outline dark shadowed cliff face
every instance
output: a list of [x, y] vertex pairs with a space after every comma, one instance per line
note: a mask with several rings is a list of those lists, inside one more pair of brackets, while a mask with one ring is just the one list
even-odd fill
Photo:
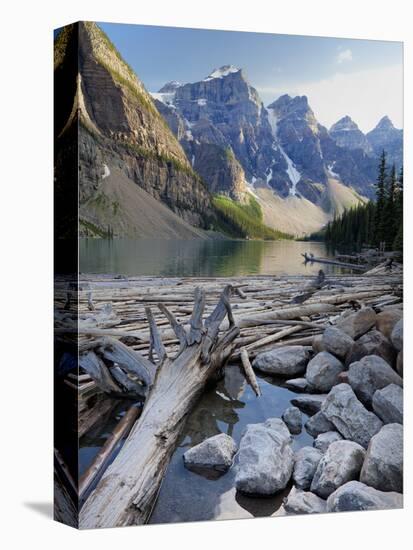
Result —
[[[71, 33], [57, 37], [56, 49], [58, 53], [55, 63], [55, 74], [65, 77], [65, 81], [71, 84], [71, 108], [67, 105], [57, 123], [56, 131], [60, 141], [72, 125], [79, 124], [79, 191], [81, 216], [88, 228], [98, 228], [97, 234], [109, 226], [122, 234], [137, 234], [134, 227], [125, 228], [120, 222], [123, 207], [130, 210], [131, 204], [110, 204], [105, 189], [109, 175], [112, 184], [117, 185], [112, 174], [119, 171], [126, 176], [130, 186], [137, 185], [166, 205], [182, 219], [197, 227], [206, 227], [213, 214], [208, 191], [192, 168], [181, 146], [154, 105], [153, 101], [138, 78], [120, 56], [101, 30], [93, 23], [79, 23], [71, 27]], [[74, 73], [72, 54], [74, 37], [78, 42], [78, 62]]]

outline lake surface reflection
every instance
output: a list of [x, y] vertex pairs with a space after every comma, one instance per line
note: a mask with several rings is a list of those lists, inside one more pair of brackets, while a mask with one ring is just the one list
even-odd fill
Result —
[[[79, 243], [80, 271], [84, 273], [117, 273], [129, 276], [226, 276], [249, 275], [309, 275], [319, 272], [320, 264], [304, 263], [301, 253], [308, 252], [320, 257], [332, 257], [324, 243], [314, 242], [276, 241], [194, 240], [143, 240], [120, 239], [109, 240], [97, 239], [81, 239]], [[344, 273], [343, 269], [333, 265], [323, 265], [323, 270], [328, 273]]]

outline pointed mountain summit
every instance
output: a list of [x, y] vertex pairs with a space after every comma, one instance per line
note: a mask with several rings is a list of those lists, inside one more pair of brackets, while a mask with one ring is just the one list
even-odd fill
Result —
[[345, 131], [359, 130], [359, 128], [355, 122], [354, 122], [350, 116], [346, 115], [340, 119], [334, 124], [330, 127], [330, 132]]
[[347, 115], [331, 126], [329, 133], [338, 146], [353, 149], [360, 149], [366, 154], [371, 152], [372, 148], [363, 132], [359, 128], [357, 124]]
[[387, 131], [395, 129], [395, 127], [392, 122], [390, 118], [386, 115], [382, 117], [378, 123], [375, 128], [376, 130], [378, 129]]
[[190, 164], [181, 146], [156, 108], [152, 98], [140, 80], [99, 27], [93, 22], [80, 22], [64, 28], [55, 41], [55, 81], [57, 89], [65, 90], [55, 119], [56, 133], [62, 143], [68, 133], [80, 123], [77, 135], [80, 171], [79, 188], [81, 227], [87, 234], [99, 235], [110, 226], [115, 235], [144, 235], [155, 230], [151, 219], [145, 227], [140, 223], [144, 217], [145, 203], [159, 210], [159, 226], [165, 225], [161, 220], [169, 219], [170, 225], [164, 228], [167, 234], [173, 225], [179, 234], [189, 236], [193, 231], [189, 224], [202, 227], [212, 212], [210, 196]]
[[247, 191], [246, 181], [253, 182], [259, 179], [265, 181], [268, 177], [268, 170], [272, 163], [274, 156], [280, 156], [273, 148], [273, 137], [263, 104], [256, 89], [251, 86], [243, 70], [233, 65], [226, 65], [214, 70], [205, 79], [192, 83], [187, 83], [176, 88], [173, 98], [157, 93], [151, 95], [158, 101], [156, 105], [181, 143], [193, 168], [199, 173], [212, 192], [221, 192], [239, 200], [243, 199]]
[[403, 130], [395, 128], [392, 122], [388, 116], [383, 116], [375, 128], [366, 134], [367, 139], [376, 155], [380, 155], [384, 149], [389, 163], [395, 163], [397, 168], [401, 167], [403, 163]]
[[295, 128], [298, 129], [301, 125], [301, 129], [308, 128], [315, 134], [317, 134], [319, 130], [319, 124], [309, 104], [307, 96], [298, 96], [292, 97], [285, 93], [267, 107], [274, 111], [279, 121], [285, 118], [294, 123]]

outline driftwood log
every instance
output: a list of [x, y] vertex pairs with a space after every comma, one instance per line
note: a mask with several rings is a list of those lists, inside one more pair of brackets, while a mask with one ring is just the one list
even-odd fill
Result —
[[[175, 357], [168, 356], [159, 334], [157, 325], [151, 312], [147, 311], [150, 330], [150, 354], [152, 361], [146, 360], [155, 370], [153, 380], [149, 381], [148, 395], [141, 416], [131, 431], [122, 449], [114, 461], [108, 468], [94, 490], [86, 501], [80, 513], [80, 528], [109, 527], [142, 524], [149, 519], [163, 477], [187, 416], [208, 381], [227, 361], [234, 349], [234, 341], [239, 333], [239, 328], [235, 325], [229, 299], [235, 290], [233, 286], [227, 285], [214, 309], [204, 322], [205, 293], [198, 287], [195, 291], [195, 301], [188, 329], [179, 323], [166, 306], [160, 305], [161, 310], [167, 318], [179, 342], [179, 350]], [[220, 332], [220, 326], [225, 317], [229, 317], [227, 331]]]
[[140, 413], [140, 409], [136, 406], [132, 405], [116, 426], [100, 450], [91, 464], [79, 479], [79, 485], [78, 490], [79, 498], [82, 499], [87, 491], [97, 477], [117, 445], [133, 425]]

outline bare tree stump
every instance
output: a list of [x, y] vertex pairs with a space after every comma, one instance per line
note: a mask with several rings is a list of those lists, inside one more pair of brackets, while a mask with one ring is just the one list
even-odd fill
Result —
[[[220, 367], [224, 366], [234, 349], [234, 341], [240, 331], [234, 324], [229, 300], [234, 288], [229, 284], [224, 290], [217, 305], [209, 317], [203, 322], [202, 318], [205, 302], [204, 292], [199, 289], [195, 290], [195, 301], [189, 329], [185, 330], [176, 320], [171, 312], [164, 306], [158, 306], [167, 317], [180, 343], [180, 350], [173, 359], [168, 356], [162, 343], [152, 313], [148, 315], [151, 333], [151, 357], [155, 351], [158, 361], [155, 374], [141, 416], [131, 431], [120, 453], [106, 471], [95, 489], [86, 501], [80, 513], [80, 528], [110, 527], [143, 524], [149, 519], [160, 485], [186, 419], [194, 404], [204, 389], [207, 382]], [[228, 330], [219, 336], [220, 325], [227, 315], [229, 322]]]

